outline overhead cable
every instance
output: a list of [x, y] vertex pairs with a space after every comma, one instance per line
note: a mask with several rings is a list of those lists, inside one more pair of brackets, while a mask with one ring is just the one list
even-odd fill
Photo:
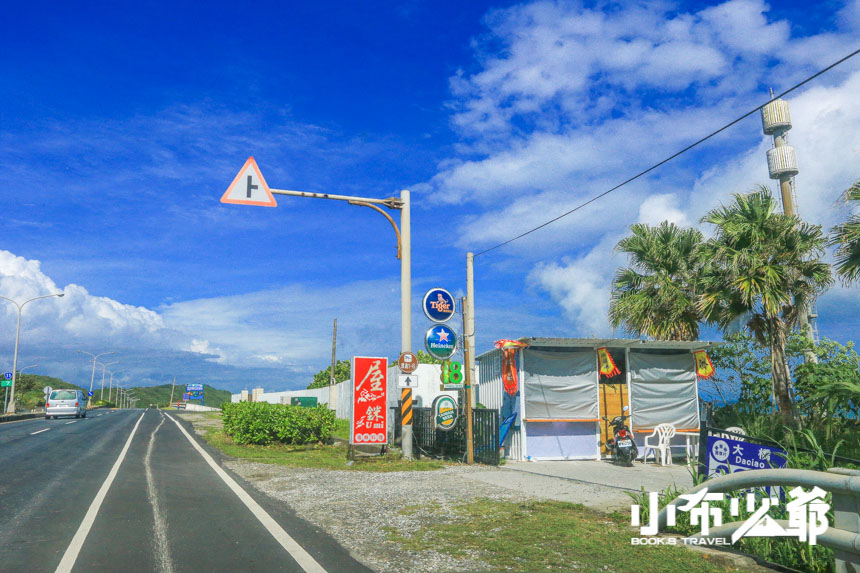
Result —
[[475, 254], [475, 257], [480, 256], [524, 237], [565, 217], [579, 210], [618, 189], [658, 168], [731, 127], [755, 113], [768, 104], [774, 99], [778, 99], [792, 92], [860, 53], [859, 48], [841, 59], [822, 69], [762, 104], [670, 156], [609, 189], [593, 197], [581, 204], [533, 228], [510, 239]]

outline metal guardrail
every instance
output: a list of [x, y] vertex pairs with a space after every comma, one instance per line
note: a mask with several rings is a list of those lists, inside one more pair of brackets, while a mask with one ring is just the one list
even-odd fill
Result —
[[[836, 573], [860, 572], [860, 470], [833, 468], [827, 472], [793, 469], [772, 469], [744, 471], [713, 478], [689, 490], [686, 494], [693, 494], [706, 489], [713, 494], [764, 486], [800, 486], [808, 488], [817, 487], [833, 493], [834, 525], [818, 536], [819, 543], [836, 551]], [[712, 528], [706, 538], [729, 538], [745, 522], [735, 522]], [[665, 530], [667, 523], [669, 507], [684, 504], [686, 500], [678, 497], [660, 511], [658, 519], [658, 530]], [[780, 520], [775, 520], [781, 525], [788, 525]]]

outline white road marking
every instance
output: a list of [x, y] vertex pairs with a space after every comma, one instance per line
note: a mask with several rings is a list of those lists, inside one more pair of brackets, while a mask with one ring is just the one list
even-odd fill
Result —
[[237, 496], [260, 522], [279, 543], [307, 573], [326, 573], [326, 570], [271, 517], [251, 496], [238, 485], [187, 432], [178, 421], [171, 416], [167, 415], [177, 426], [193, 446], [215, 472]]
[[48, 431], [52, 428], [46, 428], [32, 433], [29, 435], [33, 435], [38, 434], [47, 431]]
[[72, 421], [66, 422], [66, 425], [71, 424], [76, 422], [78, 420], [74, 420]]
[[56, 570], [57, 573], [66, 573], [71, 572], [85, 540], [93, 524], [106, 495], [115, 478], [124, 459], [143, 416], [141, 415], [131, 432], [123, 448], [104, 482], [96, 495], [76, 533], [66, 551]]
[[173, 573], [173, 564], [170, 554], [167, 536], [167, 526], [161, 511], [156, 490], [151, 468], [151, 457], [155, 436], [158, 431], [164, 422], [163, 413], [161, 421], [151, 435], [144, 461], [145, 471], [149, 501], [152, 507], [154, 522], [154, 528], [156, 547], [156, 554], [157, 570], [161, 573]]

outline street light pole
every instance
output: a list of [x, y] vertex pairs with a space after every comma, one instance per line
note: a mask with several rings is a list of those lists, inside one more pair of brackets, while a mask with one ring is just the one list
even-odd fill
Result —
[[102, 381], [101, 382], [100, 401], [103, 401], [103, 389], [104, 385], [105, 371], [107, 366], [119, 363], [121, 361], [115, 361], [110, 363], [104, 364], [106, 363], [99, 363], [102, 365], [103, 369]]
[[[409, 190], [402, 190], [401, 195], [401, 291], [401, 353], [412, 352], [411, 333], [411, 219], [410, 194]], [[413, 458], [412, 428], [411, 419], [409, 424], [403, 424], [401, 433], [402, 439], [401, 446], [404, 457], [408, 460]], [[404, 401], [411, 400], [411, 388], [405, 388], [401, 394]]]
[[[401, 352], [411, 352], [411, 236], [410, 191], [402, 190], [399, 199], [392, 197], [382, 199], [287, 190], [268, 188], [270, 194], [346, 201], [350, 204], [372, 208], [384, 216], [392, 225], [397, 236], [398, 246], [397, 256], [401, 261]], [[402, 449], [404, 458], [412, 460], [412, 437], [411, 423], [403, 426], [402, 437]], [[381, 205], [392, 210], [400, 210], [400, 230], [391, 217], [377, 205]], [[220, 201], [227, 203], [247, 203], [227, 198], [233, 186], [232, 184]], [[248, 193], [247, 197], [251, 197], [251, 187], [252, 175], [248, 175]], [[405, 389], [402, 395], [404, 399], [411, 396], [411, 389]], [[250, 157], [246, 165], [257, 165]], [[240, 180], [238, 175], [234, 182]]]
[[111, 371], [110, 375], [111, 373], [109, 384], [109, 397], [108, 402], [112, 402], [112, 378], [115, 373], [126, 371], [127, 370], [118, 370], [116, 371]]
[[20, 334], [21, 318], [23, 306], [32, 301], [56, 296], [62, 298], [64, 293], [53, 294], [36, 297], [19, 304], [14, 300], [6, 297], [0, 296], [0, 298], [9, 301], [16, 305], [18, 311], [16, 337], [13, 361], [13, 374], [10, 399], [6, 413], [11, 414], [15, 414], [15, 391], [17, 375], [17, 360]]
[[78, 353], [82, 353], [87, 354], [93, 357], [93, 363], [91, 379], [91, 383], [89, 389], [88, 399], [87, 403], [87, 407], [89, 407], [91, 403], [92, 391], [94, 379], [94, 375], [96, 362], [97, 358], [104, 355], [111, 355], [116, 353], [112, 351], [96, 355], [92, 354], [92, 353], [80, 350], [77, 350]]
[[[5, 412], [8, 401], [8, 397], [9, 389], [7, 386], [6, 389], [4, 400], [4, 405], [3, 412]], [[37, 365], [31, 365], [20, 369], [20, 372], [23, 373], [23, 371], [29, 368], [34, 368], [39, 366]]]

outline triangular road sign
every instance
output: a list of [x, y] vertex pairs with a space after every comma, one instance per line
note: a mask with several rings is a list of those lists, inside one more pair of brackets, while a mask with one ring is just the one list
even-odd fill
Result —
[[253, 157], [249, 157], [222, 197], [220, 202], [235, 204], [276, 207], [277, 204]]

